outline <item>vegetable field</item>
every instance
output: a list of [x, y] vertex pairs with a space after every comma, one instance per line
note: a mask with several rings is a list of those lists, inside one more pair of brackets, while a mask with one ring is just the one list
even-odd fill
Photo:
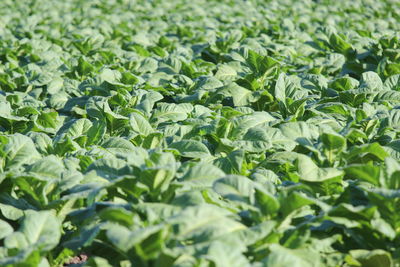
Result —
[[0, 0], [0, 266], [15, 267], [83, 266], [166, 267], [400, 267], [400, 2], [396, 0], [220, 0], [136, 0]]

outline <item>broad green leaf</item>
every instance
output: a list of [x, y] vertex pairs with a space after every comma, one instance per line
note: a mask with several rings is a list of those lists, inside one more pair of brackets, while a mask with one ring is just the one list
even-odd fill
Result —
[[254, 191], [255, 193], [254, 186], [252, 181], [245, 177], [241, 176], [230, 175], [220, 179], [216, 180], [213, 185], [213, 189], [219, 194], [223, 197], [235, 201], [252, 202], [254, 197]]
[[129, 250], [133, 247], [152, 235], [158, 232], [162, 229], [162, 225], [152, 226], [145, 228], [132, 231], [125, 227], [115, 224], [110, 224], [105, 228], [108, 228], [106, 233], [107, 237], [113, 245], [114, 245], [119, 249], [125, 252]]
[[61, 225], [59, 221], [54, 212], [50, 211], [40, 211], [38, 212], [29, 210], [25, 212], [25, 216], [23, 222], [19, 231], [25, 236], [27, 241], [30, 246], [35, 246], [41, 249], [46, 251], [51, 249], [55, 247], [58, 243], [61, 237]]
[[210, 241], [220, 236], [247, 228], [244, 225], [228, 217], [230, 212], [209, 204], [197, 205], [199, 206], [188, 207], [178, 214], [170, 219], [175, 235], [178, 240], [192, 240], [197, 243], [200, 242]]
[[371, 91], [376, 91], [381, 90], [383, 89], [383, 85], [382, 81], [376, 72], [366, 72], [362, 74], [361, 82], [360, 83], [360, 87], [363, 88], [367, 89]]
[[385, 89], [389, 90], [393, 90], [398, 91], [400, 90], [400, 74], [396, 74], [391, 76], [386, 79], [383, 85]]
[[313, 162], [311, 158], [308, 157], [300, 154], [297, 160], [297, 166], [299, 175], [301, 180], [309, 182], [322, 182], [326, 180], [333, 179], [344, 175], [343, 171], [340, 170], [335, 168], [320, 168]]
[[108, 180], [111, 180], [116, 178], [120, 176], [127, 175], [131, 174], [131, 168], [127, 165], [125, 161], [115, 158], [111, 157], [109, 158], [104, 158], [97, 160], [90, 165], [86, 170], [86, 172], [94, 171], [97, 175], [104, 178]]
[[379, 166], [375, 166], [370, 164], [352, 164], [345, 168], [344, 170], [347, 178], [358, 180], [363, 180], [375, 185], [379, 185], [380, 172], [381, 170]]
[[373, 159], [377, 159], [379, 161], [383, 161], [388, 155], [386, 151], [377, 143], [373, 143], [355, 147], [354, 147], [350, 150], [346, 156], [347, 160], [351, 162], [357, 162], [367, 160], [372, 157]]
[[218, 70], [215, 75], [216, 78], [224, 81], [225, 80], [234, 80], [237, 75], [237, 73], [235, 69], [230, 66], [225, 64], [226, 65], [223, 65], [219, 66]]
[[196, 185], [211, 186], [214, 180], [215, 180], [224, 176], [225, 176], [225, 174], [222, 170], [211, 164], [207, 163], [198, 163], [191, 167], [190, 167], [180, 179], [184, 184], [191, 184]]
[[212, 243], [208, 249], [208, 254], [204, 257], [211, 261], [217, 266], [223, 266], [242, 267], [251, 266], [251, 265], [247, 258], [243, 254], [237, 246], [229, 246], [221, 242], [217, 241]]
[[229, 174], [241, 174], [244, 158], [244, 151], [242, 150], [236, 150], [226, 155], [228, 156], [217, 158], [214, 162], [214, 164], [226, 173]]
[[272, 244], [269, 248], [270, 252], [264, 260], [264, 264], [267, 266], [271, 266], [282, 267], [286, 266], [301, 267], [309, 267], [314, 266], [312, 267], [322, 266], [320, 258], [318, 254], [314, 252], [303, 250], [305, 249], [292, 250], [285, 248], [277, 244]]
[[130, 124], [133, 130], [134, 131], [141, 135], [146, 136], [153, 132], [154, 131], [152, 127], [146, 118], [139, 113], [135, 112], [134, 112], [130, 114]]
[[169, 147], [178, 150], [180, 154], [184, 157], [195, 158], [200, 158], [209, 157], [210, 153], [207, 147], [202, 143], [198, 141], [192, 140], [183, 140], [181, 141], [175, 142], [169, 145]]
[[4, 238], [12, 233], [13, 233], [13, 229], [12, 226], [5, 221], [4, 220], [0, 220], [0, 240]]
[[99, 212], [99, 217], [103, 220], [114, 222], [127, 227], [131, 226], [133, 223], [132, 213], [131, 213], [125, 209], [121, 208], [116, 208], [111, 207], [103, 209]]
[[365, 250], [359, 249], [361, 250], [352, 250], [350, 251], [350, 255], [363, 265], [362, 266], [368, 267], [377, 266], [388, 267], [392, 266], [392, 259], [389, 253], [383, 250], [376, 249], [371, 251]]
[[7, 144], [4, 146], [3, 151], [6, 156], [6, 165], [5, 163], [7, 169], [17, 168], [24, 164], [28, 164], [33, 162], [36, 160], [41, 158], [40, 154], [37, 151], [34, 144], [30, 138], [19, 134], [15, 134], [7, 138]]
[[184, 104], [177, 105], [173, 103], [169, 104], [170, 103], [162, 103], [160, 104], [159, 104], [157, 109], [154, 111], [152, 119], [156, 119], [158, 122], [171, 121], [175, 122], [180, 121], [187, 119], [188, 115], [188, 113], [192, 111], [191, 105], [182, 105]]

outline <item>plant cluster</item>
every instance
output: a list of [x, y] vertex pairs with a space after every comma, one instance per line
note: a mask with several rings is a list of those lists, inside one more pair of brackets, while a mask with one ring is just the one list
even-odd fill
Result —
[[31, 267], [63, 266], [71, 257], [84, 253], [88, 258], [81, 266], [194, 267], [315, 267], [332, 266], [355, 267], [400, 267], [400, 2], [396, 0], [267, 0], [167, 0], [64, 0], [0, 0], [0, 266]]

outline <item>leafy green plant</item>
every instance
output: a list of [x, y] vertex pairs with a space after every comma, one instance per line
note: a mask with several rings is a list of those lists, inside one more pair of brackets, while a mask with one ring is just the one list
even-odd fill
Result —
[[73, 266], [216, 267], [307, 266], [400, 267], [400, 64], [400, 2], [395, 0], [313, 1], [272, 0], [172, 1], [117, 0], [113, 1], [1, 0], [0, 5], [0, 167], [0, 266], [69, 266], [75, 256], [84, 255], [89, 258]]

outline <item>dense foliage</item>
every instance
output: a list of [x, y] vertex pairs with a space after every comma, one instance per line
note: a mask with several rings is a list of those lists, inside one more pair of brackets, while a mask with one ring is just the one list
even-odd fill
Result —
[[142, 1], [118, 0], [0, 0], [0, 266], [61, 266], [72, 257], [83, 253], [89, 257], [86, 266], [192, 267], [273, 267], [364, 266], [379, 267], [400, 266], [400, 2], [396, 0], [300, 0], [231, 0], [217, 1], [195, 0]]

